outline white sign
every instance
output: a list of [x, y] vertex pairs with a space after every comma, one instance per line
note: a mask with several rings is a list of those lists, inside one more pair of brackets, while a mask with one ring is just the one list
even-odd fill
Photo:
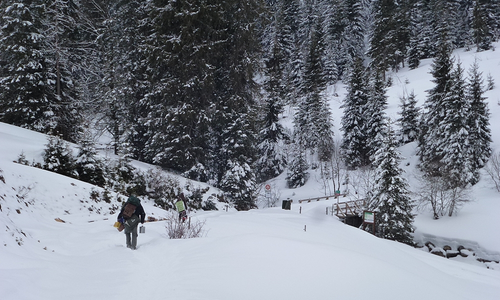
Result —
[[365, 211], [363, 217], [365, 223], [374, 223], [374, 214], [373, 212]]

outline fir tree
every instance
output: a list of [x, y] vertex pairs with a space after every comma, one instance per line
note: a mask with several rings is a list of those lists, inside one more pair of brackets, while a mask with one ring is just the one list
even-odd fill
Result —
[[291, 160], [288, 164], [288, 170], [286, 179], [288, 188], [295, 188], [303, 186], [307, 182], [309, 174], [307, 173], [308, 167], [306, 156], [306, 152], [298, 139], [293, 145], [291, 156]]
[[333, 146], [333, 132], [331, 129], [331, 115], [325, 97], [324, 92], [326, 88], [326, 82], [325, 67], [322, 59], [325, 53], [325, 48], [321, 26], [321, 19], [318, 19], [312, 35], [307, 58], [304, 69], [304, 77], [301, 89], [302, 98], [297, 112], [295, 116], [295, 129], [300, 138], [304, 143], [305, 148], [317, 153], [319, 161], [326, 161], [331, 157], [331, 153]]
[[468, 81], [466, 89], [466, 95], [469, 102], [470, 108], [468, 119], [469, 137], [471, 141], [472, 162], [474, 172], [474, 184], [476, 179], [478, 179], [478, 169], [482, 168], [485, 165], [492, 153], [491, 144], [492, 140], [491, 137], [490, 120], [489, 122], [490, 115], [486, 100], [484, 96], [484, 89], [482, 75], [478, 68], [477, 60], [471, 67], [468, 74]]
[[404, 97], [400, 99], [401, 101], [400, 107], [401, 109], [398, 113], [400, 114], [400, 118], [397, 120], [399, 123], [401, 128], [400, 133], [400, 143], [405, 144], [416, 141], [419, 135], [419, 126], [418, 126], [420, 114], [420, 109], [416, 106], [417, 102], [415, 94], [414, 95], [413, 90], [408, 97]]
[[53, 113], [50, 105], [51, 99], [48, 95], [48, 78], [47, 61], [44, 55], [42, 24], [40, 19], [41, 1], [2, 1], [0, 40], [0, 105], [2, 113], [0, 115], [2, 121], [7, 123], [42, 132], [48, 133], [50, 129], [47, 123]]
[[382, 80], [381, 76], [375, 73], [371, 87], [370, 96], [369, 100], [366, 104], [365, 112], [366, 120], [366, 131], [368, 154], [370, 157], [376, 153], [381, 146], [381, 143], [383, 139], [385, 125], [387, 121], [385, 111], [387, 107], [387, 97], [385, 93], [385, 84]]
[[443, 140], [441, 122], [447, 113], [444, 101], [449, 97], [452, 85], [452, 77], [453, 61], [448, 44], [443, 42], [441, 45], [439, 55], [433, 60], [431, 72], [435, 86], [428, 91], [428, 96], [424, 104], [425, 111], [422, 116], [421, 129], [419, 141], [419, 148], [418, 152], [420, 157], [421, 162], [420, 167], [425, 173], [431, 176], [440, 176], [439, 172], [441, 156], [441, 151], [439, 143]]
[[75, 177], [75, 179], [78, 175], [75, 170], [75, 160], [71, 149], [70, 148], [68, 143], [59, 137], [54, 136], [50, 136], [43, 155], [44, 162], [43, 167], [44, 169], [64, 175], [64, 176]]
[[397, 50], [397, 34], [398, 26], [394, 17], [394, 13], [398, 8], [393, 0], [376, 0], [374, 3], [374, 17], [375, 19], [373, 33], [370, 42], [370, 47], [368, 54], [372, 59], [371, 65], [376, 72], [381, 74], [385, 81], [385, 72], [390, 69], [396, 69], [400, 61], [396, 54]]
[[365, 72], [361, 59], [355, 61], [354, 67], [351, 73], [347, 88], [348, 93], [342, 104], [343, 112], [341, 123], [342, 124], [343, 138], [341, 147], [343, 151], [346, 165], [351, 169], [355, 169], [359, 167], [370, 165], [368, 142], [368, 138], [366, 133], [367, 127], [365, 112], [369, 97], [369, 90]]
[[493, 41], [493, 36], [491, 32], [490, 19], [488, 8], [489, 1], [485, 0], [474, 0], [473, 11], [472, 26], [474, 43], [476, 46], [478, 52], [491, 49]]
[[263, 182], [281, 174], [286, 166], [286, 161], [283, 153], [281, 149], [285, 138], [284, 128], [279, 121], [279, 116], [283, 111], [283, 107], [286, 91], [283, 87], [283, 67], [284, 61], [277, 40], [274, 46], [272, 55], [266, 64], [267, 78], [265, 85], [267, 96], [262, 114], [264, 115], [262, 128], [259, 134], [259, 141], [257, 148], [259, 153], [255, 168], [258, 173], [257, 177], [259, 182]]
[[243, 114], [239, 115], [233, 115], [231, 119], [233, 123], [229, 123], [229, 127], [222, 131], [222, 144], [221, 151], [225, 152], [219, 154], [225, 159], [220, 162], [219, 168], [221, 172], [218, 186], [225, 194], [228, 199], [233, 202], [238, 210], [247, 210], [255, 208], [255, 192], [256, 186], [254, 170], [250, 167], [254, 161], [253, 136], [246, 116]]
[[450, 93], [444, 97], [443, 103], [446, 114], [442, 116], [439, 128], [436, 128], [440, 140], [436, 141], [439, 159], [439, 173], [444, 177], [450, 188], [465, 187], [469, 184], [477, 182], [471, 162], [472, 151], [469, 133], [468, 119], [469, 115], [470, 105], [465, 95], [465, 81], [463, 77], [463, 70], [459, 62], [456, 68], [452, 73]]
[[382, 143], [383, 147], [376, 152], [374, 164], [376, 168], [375, 187], [370, 202], [370, 208], [376, 212], [376, 227], [379, 236], [383, 238], [396, 241], [410, 245], [414, 245], [412, 234], [414, 230], [413, 224], [414, 216], [411, 211], [413, 207], [409, 193], [409, 186], [403, 175], [403, 171], [399, 166], [401, 159], [401, 155], [397, 149], [397, 142], [391, 128], [388, 128], [387, 134], [384, 138]]
[[101, 161], [98, 157], [94, 142], [92, 140], [88, 131], [83, 137], [80, 142], [79, 148], [79, 152], [76, 158], [75, 165], [76, 172], [78, 173], [78, 178], [83, 181], [102, 187], [104, 187], [105, 183], [104, 172], [104, 167]]

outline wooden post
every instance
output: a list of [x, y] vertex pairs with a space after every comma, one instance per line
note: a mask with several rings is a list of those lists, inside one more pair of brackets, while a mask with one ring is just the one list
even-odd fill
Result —
[[302, 207], [300, 206], [299, 210], [299, 214], [301, 214]]
[[306, 225], [304, 225], [304, 230], [306, 233]]

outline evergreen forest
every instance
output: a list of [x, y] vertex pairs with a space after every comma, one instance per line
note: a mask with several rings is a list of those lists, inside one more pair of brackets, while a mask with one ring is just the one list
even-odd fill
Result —
[[[420, 166], [426, 180], [437, 182], [447, 191], [465, 188], [478, 182], [479, 171], [491, 155], [489, 117], [483, 94], [486, 86], [476, 65], [466, 70], [450, 54], [454, 49], [465, 48], [474, 51], [490, 50], [500, 36], [500, 0], [229, 0], [225, 1], [199, 0], [2, 0], [0, 4], [0, 121], [57, 137], [51, 142], [56, 149], [60, 139], [79, 144], [82, 154], [69, 175], [100, 185], [106, 184], [102, 174], [87, 166], [93, 164], [95, 132], [110, 135], [114, 153], [125, 159], [134, 159], [157, 165], [164, 169], [220, 188], [238, 210], [255, 208], [255, 191], [257, 185], [286, 172], [289, 187], [299, 187], [307, 181], [309, 168], [320, 168], [332, 176], [340, 176], [340, 169], [353, 170], [364, 168], [375, 170], [377, 180], [371, 202], [374, 208], [391, 215], [398, 212], [406, 226], [402, 233], [386, 232], [387, 237], [407, 242], [412, 218], [406, 183], [400, 180], [397, 146], [416, 141], [419, 145]], [[428, 94], [422, 107], [416, 107], [414, 94], [402, 99], [400, 119], [391, 120], [383, 113], [388, 101], [384, 89], [392, 83], [388, 74], [405, 67], [417, 68], [422, 59], [433, 58], [432, 75], [435, 86]], [[348, 92], [343, 101], [342, 137], [333, 137], [332, 118], [325, 92], [328, 87], [339, 82], [345, 83]], [[285, 109], [293, 109], [293, 128], [285, 128], [279, 119]], [[380, 224], [381, 228], [395, 228], [390, 224]]]

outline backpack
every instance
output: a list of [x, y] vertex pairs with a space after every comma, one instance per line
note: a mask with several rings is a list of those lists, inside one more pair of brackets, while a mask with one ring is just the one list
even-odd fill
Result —
[[134, 213], [136, 209], [136, 205], [133, 204], [129, 202], [127, 202], [123, 210], [122, 215], [125, 219], [129, 219]]

